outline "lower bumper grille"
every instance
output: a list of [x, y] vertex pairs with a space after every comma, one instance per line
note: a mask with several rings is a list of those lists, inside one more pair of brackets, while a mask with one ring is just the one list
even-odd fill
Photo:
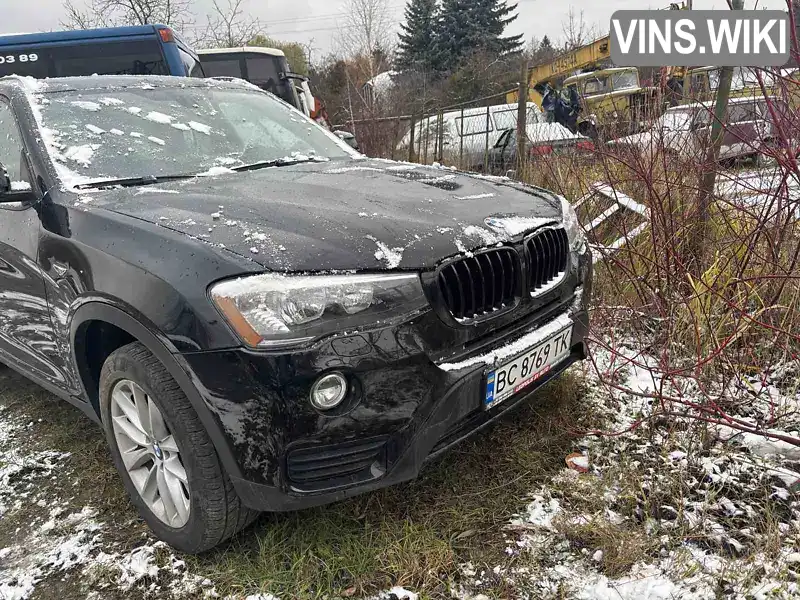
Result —
[[302, 448], [290, 450], [287, 459], [287, 475], [290, 482], [304, 489], [342, 487], [354, 483], [359, 483], [380, 477], [386, 469], [386, 436], [331, 445]]

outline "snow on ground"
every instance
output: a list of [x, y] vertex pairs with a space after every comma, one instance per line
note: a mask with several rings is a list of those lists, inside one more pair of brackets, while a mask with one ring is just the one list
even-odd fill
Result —
[[[463, 600], [486, 600], [500, 581], [520, 598], [594, 600], [709, 600], [720, 597], [735, 600], [779, 600], [800, 597], [800, 460], [796, 446], [723, 427], [709, 427], [701, 432], [689, 422], [679, 420], [670, 427], [645, 425], [626, 432], [634, 423], [656, 414], [659, 403], [646, 395], [659, 391], [672, 396], [677, 386], [690, 397], [694, 392], [690, 381], [664, 382], [655, 359], [616, 338], [614, 355], [596, 346], [592, 354], [600, 372], [626, 391], [605, 388], [586, 362], [581, 367], [587, 380], [586, 409], [606, 421], [605, 430], [624, 433], [613, 436], [586, 436], [575, 439], [574, 452], [565, 457], [564, 467], [539, 489], [530, 490], [526, 507], [500, 527], [507, 559], [496, 565], [463, 564], [452, 578], [452, 595]], [[94, 507], [70, 508], [67, 501], [47, 492], [49, 481], [69, 476], [69, 454], [24, 450], [34, 424], [17, 421], [0, 407], [0, 524], [18, 518], [27, 505], [39, 506], [41, 515], [18, 528], [12, 543], [0, 548], [0, 599], [26, 600], [46, 578], [78, 577], [92, 583], [93, 598], [103, 598], [106, 592], [132, 592], [152, 598], [218, 598], [213, 582], [194, 572], [164, 544], [150, 539], [130, 551], [113, 547], [108, 528]], [[796, 435], [800, 428], [800, 361], [776, 365], [768, 374], [742, 377], [719, 392], [732, 399], [745, 399], [737, 418], [761, 423], [766, 415], [781, 415], [780, 432]], [[419, 590], [392, 588], [374, 596], [369, 600], [418, 600]], [[226, 598], [226, 600], [280, 600], [266, 593]]]
[[777, 166], [768, 166], [757, 170], [745, 172], [733, 172], [729, 174], [724, 173], [719, 176], [716, 185], [717, 194], [737, 206], [753, 209], [756, 213], [766, 216], [778, 215], [790, 210], [796, 217], [800, 219], [800, 182], [792, 172], [786, 172]]
[[[34, 594], [38, 584], [48, 578], [82, 577], [88, 581], [103, 580], [98, 587], [128, 591], [137, 585], [159, 598], [195, 598], [218, 597], [212, 583], [206, 579], [187, 572], [185, 563], [175, 557], [164, 543], [150, 541], [129, 552], [112, 552], [106, 539], [108, 525], [98, 520], [98, 509], [84, 506], [81, 510], [70, 509], [68, 499], [55, 496], [51, 488], [54, 482], [69, 476], [68, 454], [50, 451], [26, 451], [25, 440], [30, 435], [36, 424], [19, 422], [0, 405], [0, 525], [20, 522], [13, 532], [6, 531], [4, 538], [13, 542], [0, 545], [0, 600], [25, 600]], [[29, 516], [33, 507], [41, 516]]]
[[[638, 428], [618, 436], [589, 436], [576, 441], [582, 468], [566, 468], [530, 497], [528, 506], [505, 526], [506, 552], [513, 566], [499, 565], [493, 569], [478, 569], [470, 563], [462, 566], [462, 582], [455, 590], [457, 597], [477, 600], [488, 581], [506, 580], [525, 598], [564, 598], [608, 600], [710, 600], [718, 597], [741, 599], [784, 599], [800, 597], [800, 467], [796, 446], [725, 428], [708, 428], [705, 440], [688, 420], [673, 428]], [[584, 364], [589, 382], [588, 400], [594, 410], [608, 419], [607, 431], [621, 432], [653, 412], [653, 400], [637, 394], [663, 389], [654, 359], [621, 346], [622, 360], [596, 348], [594, 354], [599, 368], [632, 392], [606, 390]], [[765, 385], [743, 378], [738, 387], [724, 392], [747, 398], [751, 414], [737, 417], [755, 419], [771, 414], [786, 414], [782, 432], [796, 435], [800, 425], [799, 363], [774, 369]], [[608, 574], [624, 554], [627, 543], [631, 565], [613, 575]], [[604, 544], [603, 532], [615, 532], [609, 543]], [[664, 394], [675, 391], [665, 384]]]

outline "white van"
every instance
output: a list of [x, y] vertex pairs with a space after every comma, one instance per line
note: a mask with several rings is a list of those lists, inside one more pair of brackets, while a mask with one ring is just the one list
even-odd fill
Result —
[[[443, 159], [464, 168], [480, 169], [484, 166], [487, 157], [506, 131], [517, 128], [518, 104], [503, 104], [485, 107], [459, 109], [428, 117], [415, 124], [414, 131], [414, 152], [419, 160], [433, 162], [439, 155], [439, 139], [441, 133]], [[568, 143], [572, 140], [576, 144], [587, 139], [557, 123], [547, 123], [541, 109], [533, 102], [527, 104], [526, 128], [531, 146], [555, 142]], [[410, 129], [397, 146], [398, 150], [407, 152], [412, 139]]]

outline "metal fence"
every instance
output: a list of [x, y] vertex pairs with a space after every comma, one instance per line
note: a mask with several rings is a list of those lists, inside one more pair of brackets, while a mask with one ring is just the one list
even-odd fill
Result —
[[523, 103], [522, 112], [518, 103], [508, 104], [506, 92], [462, 103], [440, 107], [429, 111], [390, 117], [363, 118], [349, 121], [339, 126], [356, 134], [361, 149], [366, 155], [427, 164], [436, 162], [455, 166], [459, 168], [488, 172], [502, 163], [504, 151], [516, 155], [517, 132], [526, 130], [526, 124], [530, 116], [527, 104]]

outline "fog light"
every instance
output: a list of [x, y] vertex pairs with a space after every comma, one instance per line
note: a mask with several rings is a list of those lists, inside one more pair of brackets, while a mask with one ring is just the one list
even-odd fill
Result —
[[344, 376], [339, 373], [330, 373], [319, 378], [313, 386], [310, 395], [310, 400], [313, 406], [320, 410], [329, 410], [339, 405], [345, 398], [347, 391], [347, 382]]

